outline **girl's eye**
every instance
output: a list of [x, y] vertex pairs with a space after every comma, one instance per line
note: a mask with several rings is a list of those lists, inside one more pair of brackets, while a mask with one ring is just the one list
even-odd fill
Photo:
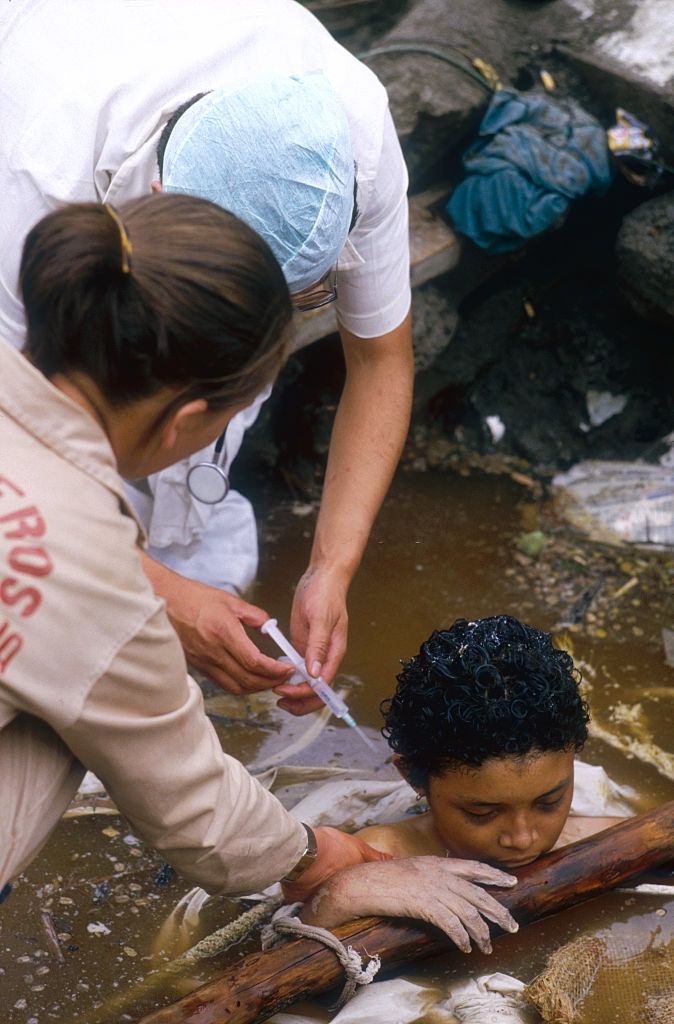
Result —
[[561, 795], [561, 796], [552, 801], [547, 802], [543, 803], [539, 803], [539, 808], [544, 811], [549, 811], [553, 810], [561, 804], [564, 794]]
[[493, 819], [496, 815], [498, 811], [494, 810], [485, 812], [471, 812], [466, 810], [464, 813], [467, 817], [470, 820], [477, 823], [483, 823]]

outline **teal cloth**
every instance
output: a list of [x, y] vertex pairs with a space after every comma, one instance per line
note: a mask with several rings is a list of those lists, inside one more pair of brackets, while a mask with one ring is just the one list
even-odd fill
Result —
[[573, 101], [554, 100], [546, 94], [524, 94], [511, 89], [496, 90], [479, 130], [479, 138], [464, 154], [463, 163], [468, 175], [455, 190], [447, 205], [447, 211], [457, 229], [490, 253], [503, 253], [518, 249], [529, 239], [545, 231], [566, 214], [572, 201], [586, 193], [604, 194], [612, 179], [613, 171], [604, 128]]

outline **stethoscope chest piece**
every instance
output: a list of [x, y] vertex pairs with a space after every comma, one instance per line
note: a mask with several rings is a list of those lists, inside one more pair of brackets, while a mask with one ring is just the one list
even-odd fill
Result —
[[202, 503], [212, 505], [217, 504], [225, 499], [229, 490], [229, 479], [224, 467], [226, 463], [225, 430], [216, 443], [212, 461], [199, 463], [191, 467], [187, 473], [186, 484], [189, 492], [194, 499]]
[[188, 489], [193, 498], [205, 504], [216, 504], [224, 500], [229, 490], [229, 481], [227, 476], [220, 467], [212, 463], [200, 463], [190, 468], [187, 477], [187, 483]]

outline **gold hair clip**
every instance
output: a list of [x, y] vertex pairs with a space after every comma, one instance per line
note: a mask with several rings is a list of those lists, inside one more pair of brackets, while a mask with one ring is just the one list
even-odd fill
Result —
[[131, 259], [133, 248], [121, 219], [113, 207], [108, 204], [103, 204], [106, 211], [113, 220], [117, 226], [120, 238], [121, 250], [121, 269], [124, 274], [129, 274], [131, 270]]

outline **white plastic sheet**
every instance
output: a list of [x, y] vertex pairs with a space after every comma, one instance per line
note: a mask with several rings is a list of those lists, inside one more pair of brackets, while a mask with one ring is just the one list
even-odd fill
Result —
[[578, 464], [565, 473], [556, 476], [553, 481], [559, 507], [567, 520], [599, 542], [617, 543], [627, 542], [662, 547], [674, 547], [674, 468], [657, 465], [589, 460]]

